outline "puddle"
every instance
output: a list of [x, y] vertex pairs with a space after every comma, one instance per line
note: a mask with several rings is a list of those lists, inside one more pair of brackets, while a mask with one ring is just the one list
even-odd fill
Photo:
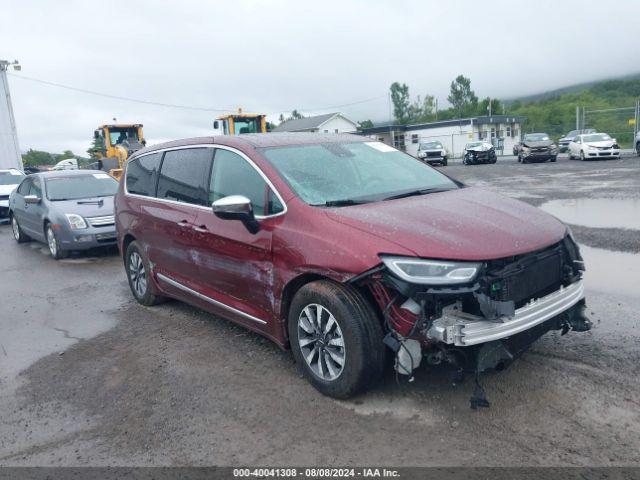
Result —
[[580, 250], [585, 262], [586, 269], [585, 276], [585, 282], [587, 289], [612, 294], [640, 298], [640, 254], [635, 254], [623, 252], [616, 252], [580, 245]]
[[640, 199], [582, 198], [584, 199], [554, 200], [545, 203], [539, 207], [566, 223], [596, 228], [622, 228], [640, 230]]

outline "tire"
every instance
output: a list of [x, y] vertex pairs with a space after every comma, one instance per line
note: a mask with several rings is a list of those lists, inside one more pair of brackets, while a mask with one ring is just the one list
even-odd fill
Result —
[[68, 257], [68, 251], [61, 248], [59, 242], [53, 229], [50, 223], [45, 223], [45, 238], [51, 255], [55, 260], [59, 260]]
[[580, 154], [580, 159], [581, 161], [585, 161], [585, 158], [584, 151], [581, 151]]
[[557, 156], [554, 156], [550, 158], [550, 162], [556, 162], [557, 160]]
[[[288, 313], [288, 330], [292, 353], [307, 380], [322, 394], [330, 397], [343, 399], [351, 397], [369, 388], [381, 378], [384, 368], [387, 353], [383, 341], [383, 332], [381, 322], [368, 302], [354, 288], [326, 280], [308, 283], [295, 294]], [[320, 311], [320, 321], [317, 320]]]
[[446, 158], [444, 161], [443, 159], [442, 165], [443, 167], [448, 165], [448, 161]]
[[30, 242], [31, 238], [23, 232], [17, 220], [13, 214], [10, 214], [10, 220], [12, 227], [13, 234], [16, 241], [18, 244]]
[[639, 156], [640, 156], [640, 142], [636, 143], [636, 155]]
[[141, 304], [147, 306], [157, 305], [166, 301], [165, 297], [154, 294], [150, 283], [150, 272], [149, 263], [143, 250], [136, 241], [132, 241], [128, 246], [124, 256], [125, 269], [129, 285], [134, 298]]
[[528, 158], [524, 157], [522, 159], [522, 163], [524, 164], [528, 164], [529, 162]]
[[573, 160], [574, 158], [570, 151], [569, 150], [568, 157], [569, 160]]

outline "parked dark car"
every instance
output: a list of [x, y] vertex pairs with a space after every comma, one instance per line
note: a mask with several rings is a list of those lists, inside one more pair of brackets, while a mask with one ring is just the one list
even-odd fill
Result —
[[[234, 321], [275, 341], [281, 347], [290, 347], [306, 378], [322, 393], [343, 399], [367, 388], [381, 377], [388, 354], [394, 356], [397, 373], [409, 375], [422, 363], [450, 363], [479, 372], [503, 366], [543, 333], [553, 329], [585, 331], [590, 325], [583, 315], [584, 293], [580, 253], [566, 226], [549, 214], [520, 201], [459, 183], [420, 161], [385, 144], [350, 135], [270, 133], [179, 140], [138, 151], [129, 160], [115, 200], [118, 240], [132, 294], [142, 305], [154, 305], [169, 297], [182, 300]], [[473, 397], [473, 406], [487, 406], [481, 392]]]
[[494, 146], [490, 143], [483, 141], [475, 141], [466, 144], [463, 153], [463, 164], [468, 165], [494, 163], [496, 163], [497, 157]]
[[420, 143], [418, 148], [417, 157], [421, 160], [431, 165], [436, 165], [447, 166], [448, 162], [448, 156], [446, 150], [440, 141], [429, 141]]
[[569, 145], [578, 135], [596, 133], [596, 129], [576, 129], [578, 130], [573, 130], [558, 140], [558, 144], [559, 152], [562, 153], [567, 152], [569, 148]]
[[556, 162], [557, 159], [558, 149], [547, 133], [533, 133], [524, 135], [518, 154], [518, 162], [524, 163], [539, 162], [543, 162], [547, 161]]
[[85, 250], [96, 247], [103, 247], [116, 244], [116, 237], [113, 208], [113, 197], [116, 192], [118, 184], [113, 178], [101, 171], [81, 170], [63, 170], [38, 173], [27, 176], [11, 195], [9, 202], [9, 213], [15, 240], [19, 243], [35, 240], [46, 243], [53, 258], [58, 259], [66, 257], [69, 252], [75, 250]]

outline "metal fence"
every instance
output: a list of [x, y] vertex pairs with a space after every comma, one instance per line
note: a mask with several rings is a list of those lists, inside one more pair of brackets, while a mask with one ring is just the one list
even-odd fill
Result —
[[581, 126], [578, 128], [593, 128], [600, 132], [606, 133], [614, 137], [623, 148], [633, 148], [638, 129], [640, 111], [639, 100], [635, 105], [626, 107], [610, 108], [592, 108], [583, 106], [577, 116], [577, 123]]

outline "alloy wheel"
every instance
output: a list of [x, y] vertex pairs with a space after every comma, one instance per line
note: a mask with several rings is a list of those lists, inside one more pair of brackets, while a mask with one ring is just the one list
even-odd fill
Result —
[[51, 255], [55, 258], [57, 255], [58, 251], [58, 247], [54, 232], [53, 231], [51, 227], [47, 227], [47, 241]]
[[146, 271], [141, 257], [138, 252], [133, 251], [131, 254], [129, 260], [129, 274], [133, 288], [137, 296], [141, 298], [145, 295], [147, 288], [147, 284]]
[[344, 369], [346, 357], [344, 338], [340, 327], [332, 313], [320, 304], [310, 304], [301, 310], [298, 320], [298, 340], [300, 349], [307, 365], [316, 377], [326, 381], [332, 381], [338, 378]]
[[16, 219], [13, 215], [11, 221], [13, 234], [16, 241], [20, 241], [20, 228]]

